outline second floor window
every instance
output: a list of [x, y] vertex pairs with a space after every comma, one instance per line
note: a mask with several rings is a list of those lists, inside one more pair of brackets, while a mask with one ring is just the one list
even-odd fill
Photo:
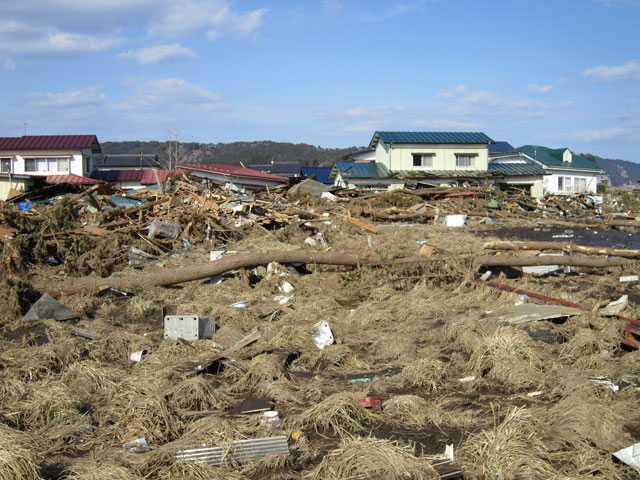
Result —
[[1, 159], [0, 160], [0, 172], [7, 173], [12, 171], [11, 166], [11, 158], [3, 158]]
[[427, 154], [415, 153], [412, 154], [413, 160], [413, 167], [433, 167], [433, 154]]
[[456, 166], [459, 167], [470, 167], [474, 166], [474, 155], [464, 154], [456, 154]]
[[70, 159], [67, 157], [60, 157], [58, 158], [25, 158], [25, 172], [69, 172], [69, 165]]

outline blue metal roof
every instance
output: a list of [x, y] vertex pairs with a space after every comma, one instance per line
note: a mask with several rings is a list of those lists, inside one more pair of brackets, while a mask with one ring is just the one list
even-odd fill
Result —
[[514, 150], [514, 147], [507, 142], [505, 141], [498, 141], [489, 145], [489, 153], [501, 153], [510, 152]]
[[302, 167], [301, 171], [304, 177], [310, 177], [314, 175], [316, 176], [316, 181], [325, 184], [330, 184], [334, 183], [328, 178], [331, 172], [331, 167]]
[[335, 178], [338, 172], [342, 175], [343, 178], [387, 178], [391, 177], [391, 174], [387, 167], [383, 164], [375, 162], [336, 162], [332, 168], [330, 178]]
[[416, 132], [382, 131], [376, 131], [369, 145], [369, 148], [374, 148], [380, 140], [386, 143], [425, 144], [491, 144], [493, 140], [481, 132]]

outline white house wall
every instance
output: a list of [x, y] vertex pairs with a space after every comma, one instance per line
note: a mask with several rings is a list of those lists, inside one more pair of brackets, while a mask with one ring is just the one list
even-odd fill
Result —
[[[448, 144], [386, 144], [380, 141], [376, 147], [376, 161], [385, 165], [391, 170], [433, 170], [488, 171], [488, 145]], [[432, 167], [413, 167], [413, 154], [433, 154]], [[474, 156], [474, 166], [460, 167], [456, 165], [456, 154], [466, 154]]]
[[[547, 172], [552, 174], [544, 176], [544, 188], [546, 192], [554, 194], [592, 193], [593, 194], [597, 193], [598, 173], [591, 173], [567, 171], [548, 170]], [[559, 177], [571, 177], [571, 182], [572, 188], [570, 191], [558, 189], [558, 181]], [[573, 188], [576, 178], [586, 180], [586, 190], [577, 192]]]
[[[63, 150], [5, 151], [0, 152], [0, 158], [12, 158], [11, 173], [21, 175], [42, 175], [73, 174], [86, 177], [91, 174], [93, 167], [93, 161], [92, 154], [90, 149], [82, 150]], [[65, 157], [70, 158], [69, 171], [56, 171], [26, 172], [25, 158], [54, 158], [57, 157]]]

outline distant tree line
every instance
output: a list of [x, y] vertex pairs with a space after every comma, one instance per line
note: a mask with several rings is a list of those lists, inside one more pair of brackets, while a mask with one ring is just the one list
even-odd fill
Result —
[[103, 155], [114, 154], [157, 154], [160, 162], [164, 165], [169, 165], [170, 155], [172, 166], [182, 162], [187, 164], [208, 163], [238, 165], [265, 164], [273, 162], [297, 162], [304, 166], [330, 166], [336, 161], [342, 160], [346, 155], [363, 149], [363, 147], [338, 148], [332, 149], [306, 144], [298, 144], [268, 141], [242, 142], [207, 144], [191, 142], [124, 141], [120, 142], [101, 142]]

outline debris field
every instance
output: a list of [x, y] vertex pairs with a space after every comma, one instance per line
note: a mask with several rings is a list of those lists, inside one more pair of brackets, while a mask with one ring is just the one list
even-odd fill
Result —
[[186, 177], [153, 190], [126, 192], [107, 186], [38, 192], [0, 205], [0, 290], [4, 307], [0, 324], [0, 480], [17, 479], [483, 479], [629, 479], [638, 477], [638, 469], [613, 454], [640, 441], [640, 358], [639, 269], [634, 193], [533, 199], [520, 191], [501, 192], [482, 187], [450, 188], [432, 187], [381, 193], [344, 190], [327, 194], [313, 185], [248, 192], [204, 186]]

